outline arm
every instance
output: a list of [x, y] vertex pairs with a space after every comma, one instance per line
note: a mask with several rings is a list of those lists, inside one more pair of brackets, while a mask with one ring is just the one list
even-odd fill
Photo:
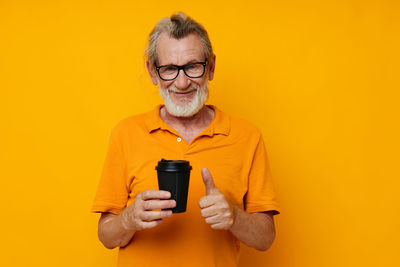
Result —
[[148, 190], [138, 194], [134, 202], [123, 210], [119, 215], [108, 213], [103, 213], [99, 221], [98, 234], [99, 239], [105, 247], [111, 249], [119, 246], [122, 247], [126, 246], [132, 239], [136, 231], [157, 226], [162, 222], [162, 218], [166, 218], [172, 216], [172, 211], [168, 210], [164, 211], [154, 211], [157, 209], [174, 208], [176, 204], [175, 200], [168, 200], [172, 196], [168, 191]]
[[201, 209], [201, 213], [207, 223], [214, 229], [221, 229], [230, 230], [235, 237], [247, 245], [256, 249], [266, 251], [271, 245], [275, 236], [275, 231], [272, 211], [263, 213], [247, 213], [240, 208], [230, 203], [214, 184], [212, 177], [208, 169], [204, 168], [202, 170], [203, 179], [206, 189], [206, 196], [200, 199], [199, 205]]
[[117, 215], [110, 213], [102, 213], [102, 214], [99, 220], [98, 227], [98, 235], [99, 239], [103, 244], [106, 248], [111, 249], [118, 247], [123, 247], [127, 245], [130, 241], [135, 233], [135, 229], [126, 229], [123, 225], [121, 220], [122, 216], [121, 215]]
[[[275, 236], [274, 215], [280, 212], [273, 210], [260, 213], [247, 213], [238, 207], [234, 207], [234, 222], [230, 229], [233, 235], [244, 243], [257, 249], [262, 250], [268, 249], [271, 245]], [[258, 141], [252, 160], [252, 163], [249, 172], [246, 196], [243, 202], [250, 203], [269, 203], [272, 209], [276, 208], [273, 188], [270, 170], [264, 143], [261, 135], [260, 134]], [[251, 205], [245, 205], [255, 212], [253, 207], [248, 207]]]
[[261, 213], [247, 213], [235, 205], [233, 208], [235, 211], [235, 217], [233, 225], [229, 229], [235, 237], [247, 245], [254, 248], [258, 250], [264, 251], [268, 249], [272, 244], [274, 240], [275, 236], [275, 230], [272, 211]]

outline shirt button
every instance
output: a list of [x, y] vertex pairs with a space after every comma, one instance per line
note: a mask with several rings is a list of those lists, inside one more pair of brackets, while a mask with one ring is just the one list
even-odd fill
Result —
[[178, 142], [181, 142], [182, 139], [179, 137], [177, 139]]

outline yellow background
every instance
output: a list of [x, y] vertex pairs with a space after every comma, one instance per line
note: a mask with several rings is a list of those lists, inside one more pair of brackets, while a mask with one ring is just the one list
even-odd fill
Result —
[[399, 1], [208, 1], [25, 1], [1, 0], [0, 5], [1, 173], [0, 184], [1, 218], [0, 266], [115, 266], [116, 251], [105, 250], [97, 239], [97, 215], [89, 213], [101, 171], [111, 128], [122, 118], [151, 109], [161, 101], [144, 68], [143, 52], [148, 33], [159, 19], [182, 9], [204, 25], [208, 31], [217, 55], [215, 80], [210, 85], [210, 102], [228, 113], [245, 118], [259, 126], [265, 138], [281, 207], [282, 214], [276, 217], [277, 238], [269, 252], [261, 253], [243, 246], [240, 266], [312, 267], [345, 266], [400, 266], [399, 251], [399, 152], [399, 63], [400, 9]]

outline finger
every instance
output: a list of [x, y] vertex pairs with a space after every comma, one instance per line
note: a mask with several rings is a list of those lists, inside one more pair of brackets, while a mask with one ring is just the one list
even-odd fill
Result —
[[149, 222], [143, 222], [142, 225], [142, 229], [145, 229], [152, 228], [160, 224], [161, 222], [162, 224], [162, 220], [160, 219], [161, 220], [157, 220]]
[[217, 230], [224, 229], [228, 229], [228, 228], [225, 224], [221, 223], [214, 223], [216, 224], [212, 224], [209, 226], [213, 229], [217, 229], [215, 230], [219, 229]]
[[176, 201], [172, 199], [170, 200], [147, 200], [143, 201], [143, 209], [146, 210], [164, 209], [173, 208], [176, 206]]
[[201, 210], [201, 215], [205, 218], [213, 216], [217, 214], [217, 210], [212, 206], [202, 209]]
[[145, 222], [148, 222], [160, 220], [160, 219], [169, 217], [172, 215], [172, 211], [170, 210], [166, 210], [168, 211], [147, 211], [143, 212], [140, 216], [140, 219]]
[[204, 184], [205, 184], [206, 192], [207, 195], [209, 195], [213, 193], [215, 191], [216, 187], [214, 183], [213, 179], [209, 170], [208, 169], [204, 167], [205, 168], [202, 168], [201, 172]]
[[167, 199], [171, 198], [171, 193], [167, 191], [161, 190], [146, 190], [141, 193], [141, 198], [142, 200], [155, 199]]
[[199, 201], [199, 207], [202, 209], [212, 206], [216, 204], [216, 200], [214, 196], [204, 196], [206, 197], [202, 197]]
[[205, 219], [206, 223], [211, 224], [216, 224], [220, 222], [219, 216], [218, 215], [214, 215], [214, 216], [209, 217]]

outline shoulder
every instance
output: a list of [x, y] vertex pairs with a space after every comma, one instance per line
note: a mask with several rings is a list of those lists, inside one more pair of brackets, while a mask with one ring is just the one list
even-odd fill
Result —
[[230, 134], [231, 134], [233, 138], [242, 140], [244, 143], [246, 147], [256, 147], [262, 138], [262, 136], [261, 132], [258, 127], [257, 127], [253, 124], [247, 120], [240, 117], [231, 116], [231, 130]]
[[111, 132], [112, 136], [117, 137], [121, 137], [125, 136], [130, 135], [134, 133], [142, 132], [147, 130], [147, 124], [151, 116], [154, 111], [149, 111], [149, 112], [133, 115], [127, 117], [122, 119], [112, 128]]
[[231, 115], [217, 109], [223, 119], [221, 120], [229, 123], [229, 136], [236, 138], [246, 139], [250, 141], [251, 140], [255, 140], [257, 143], [261, 136], [261, 132], [259, 128], [255, 125], [247, 120], [241, 117]]
[[233, 131], [238, 130], [236, 131], [245, 132], [251, 134], [260, 135], [261, 133], [258, 127], [256, 126], [252, 123], [245, 119], [240, 117], [230, 116], [231, 118], [231, 127]]
[[244, 133], [245, 132], [251, 134], [259, 134], [261, 133], [258, 127], [252, 123], [248, 121], [248, 120], [241, 117], [235, 116], [228, 114], [223, 111], [219, 110], [220, 113], [222, 117], [225, 117], [229, 119], [231, 131]]

